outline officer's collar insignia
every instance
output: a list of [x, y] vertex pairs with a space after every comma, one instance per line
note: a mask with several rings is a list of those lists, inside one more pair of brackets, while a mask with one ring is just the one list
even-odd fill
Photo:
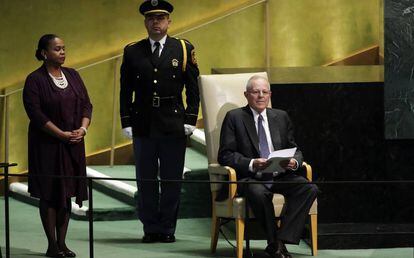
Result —
[[196, 56], [194, 48], [191, 52], [191, 60], [194, 65], [198, 66]]
[[158, 4], [158, 0], [151, 0], [151, 5], [153, 6], [157, 6]]
[[176, 59], [173, 59], [172, 62], [172, 66], [174, 67], [178, 67], [179, 63], [180, 62]]

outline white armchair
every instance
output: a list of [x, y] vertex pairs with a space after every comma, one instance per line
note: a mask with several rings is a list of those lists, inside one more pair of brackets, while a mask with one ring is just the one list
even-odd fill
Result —
[[[247, 104], [246, 100], [243, 94], [248, 79], [255, 74], [267, 77], [266, 72], [260, 73], [227, 74], [219, 75], [202, 75], [199, 79], [199, 83], [206, 141], [208, 161], [209, 163], [208, 169], [211, 181], [216, 181], [227, 180], [237, 182], [236, 172], [233, 168], [220, 166], [217, 162], [217, 155], [219, 147], [219, 141], [222, 122], [227, 112], [235, 108], [241, 107]], [[235, 220], [236, 232], [237, 258], [243, 258], [243, 251], [245, 207], [245, 199], [241, 197], [236, 197], [237, 188], [237, 184], [229, 184], [225, 186], [215, 183], [211, 183], [212, 202], [211, 250], [214, 254], [216, 250], [220, 223], [223, 218], [227, 219], [231, 218]], [[309, 212], [310, 218], [310, 225], [312, 248], [312, 254], [317, 256], [317, 200], [315, 200]], [[282, 215], [285, 199], [283, 195], [278, 194], [274, 194], [273, 199], [274, 208], [276, 217], [280, 217]], [[222, 201], [215, 201], [216, 197], [221, 187], [229, 187], [228, 198]], [[310, 165], [304, 163], [307, 178], [312, 181], [312, 170]], [[249, 216], [253, 218], [253, 213], [249, 211]]]

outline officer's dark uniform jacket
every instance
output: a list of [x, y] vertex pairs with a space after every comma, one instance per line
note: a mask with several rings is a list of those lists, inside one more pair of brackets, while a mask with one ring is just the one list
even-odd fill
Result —
[[[158, 60], [153, 58], [149, 39], [145, 39], [125, 47], [121, 72], [120, 108], [121, 122], [123, 128], [131, 126], [135, 137], [143, 137], [184, 136], [184, 124], [196, 125], [199, 106], [199, 93], [197, 79], [198, 79], [199, 71], [193, 55], [194, 48], [187, 40], [185, 43], [187, 58], [185, 67], [183, 67], [183, 58], [184, 54], [182, 44], [179, 39], [167, 37], [165, 44]], [[184, 84], [186, 89], [186, 100], [187, 108], [184, 109], [182, 94]]]

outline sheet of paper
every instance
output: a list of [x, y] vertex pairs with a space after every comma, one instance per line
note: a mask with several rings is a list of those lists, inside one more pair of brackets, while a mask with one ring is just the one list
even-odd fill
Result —
[[295, 146], [294, 148], [284, 149], [278, 150], [273, 152], [269, 154], [268, 159], [275, 157], [286, 158], [292, 158], [294, 155], [297, 149]]
[[286, 171], [280, 165], [281, 160], [282, 161], [288, 161], [293, 157], [295, 153], [297, 148], [295, 147], [296, 148], [284, 149], [276, 151], [275, 151], [269, 154], [268, 158], [268, 162], [270, 162], [269, 166], [259, 172], [265, 173], [282, 172]]

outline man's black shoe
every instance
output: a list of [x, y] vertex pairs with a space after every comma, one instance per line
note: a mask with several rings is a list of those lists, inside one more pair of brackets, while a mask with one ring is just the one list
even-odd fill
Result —
[[159, 235], [155, 233], [147, 233], [143, 236], [142, 241], [142, 243], [153, 243], [158, 241], [159, 239]]
[[174, 234], [160, 234], [160, 242], [167, 243], [171, 243], [176, 241]]
[[272, 244], [270, 244], [266, 247], [265, 252], [272, 258], [287, 258], [281, 251], [281, 250], [276, 247], [278, 245]]
[[278, 244], [278, 248], [281, 252], [286, 258], [292, 258], [292, 256], [288, 251], [285, 245], [282, 241], [278, 241], [277, 246]]

